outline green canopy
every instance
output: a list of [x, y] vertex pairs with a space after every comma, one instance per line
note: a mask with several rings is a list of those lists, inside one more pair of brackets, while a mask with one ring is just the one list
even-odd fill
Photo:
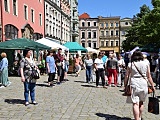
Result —
[[69, 48], [70, 53], [71, 52], [80, 51], [86, 51], [88, 50], [79, 44], [80, 43], [74, 42], [68, 42], [63, 45], [68, 48]]
[[0, 43], [0, 49], [11, 50], [11, 49], [14, 50], [22, 50], [28, 48], [34, 50], [38, 50], [51, 49], [51, 48], [45, 45], [41, 44], [29, 39], [23, 38], [16, 38], [18, 39], [14, 39], [3, 42]]

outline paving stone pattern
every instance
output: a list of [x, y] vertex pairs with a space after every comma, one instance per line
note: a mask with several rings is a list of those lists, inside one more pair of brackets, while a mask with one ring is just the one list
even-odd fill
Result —
[[[28, 107], [24, 106], [23, 85], [19, 77], [9, 77], [9, 80], [13, 83], [8, 87], [4, 88], [0, 88], [0, 120], [133, 120], [132, 108], [132, 104], [126, 104], [126, 97], [122, 96], [122, 91], [121, 93], [122, 88], [116, 87], [109, 87], [108, 89], [100, 88], [96, 88], [94, 83], [91, 84], [85, 83], [85, 71], [83, 70], [78, 78], [73, 75], [68, 75], [69, 81], [64, 82], [60, 85], [56, 85], [52, 88], [47, 86], [47, 81], [48, 75], [41, 76], [37, 83], [36, 90], [36, 100], [38, 103], [37, 107], [31, 104]], [[160, 115], [155, 115], [147, 112], [147, 108], [148, 98], [145, 103], [145, 109], [143, 115], [143, 120], [160, 120]], [[160, 90], [155, 91], [159, 97], [160, 95]]]

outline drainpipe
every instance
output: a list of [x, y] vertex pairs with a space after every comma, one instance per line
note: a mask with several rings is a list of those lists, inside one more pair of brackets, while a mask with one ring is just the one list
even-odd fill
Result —
[[0, 1], [1, 13], [1, 26], [2, 26], [1, 30], [2, 29], [1, 31], [2, 33], [1, 32], [2, 40], [1, 42], [3, 42], [3, 14], [2, 10], [3, 12], [2, 4], [2, 0]]

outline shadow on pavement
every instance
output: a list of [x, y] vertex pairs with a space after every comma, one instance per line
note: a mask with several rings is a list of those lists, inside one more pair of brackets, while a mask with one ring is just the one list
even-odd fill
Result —
[[97, 116], [105, 118], [105, 120], [113, 120], [111, 119], [118, 120], [133, 120], [131, 118], [123, 117], [118, 117], [120, 116], [106, 114], [100, 113], [96, 113]]
[[48, 84], [36, 84], [36, 86], [44, 87], [48, 87]]
[[93, 85], [82, 85], [80, 86], [87, 87], [96, 87]]
[[75, 81], [73, 82], [85, 83], [87, 82], [84, 81]]
[[25, 102], [25, 100], [17, 99], [6, 99], [3, 101], [9, 104], [24, 104]]

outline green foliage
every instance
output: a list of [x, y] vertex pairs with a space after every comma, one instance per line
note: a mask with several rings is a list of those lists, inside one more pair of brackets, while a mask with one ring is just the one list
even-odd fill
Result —
[[142, 47], [147, 45], [153, 43], [157, 46], [154, 47], [159, 48], [160, 46], [160, 12], [160, 0], [152, 0], [152, 5], [155, 7], [153, 8], [155, 9], [151, 10], [145, 5], [144, 4], [141, 8], [140, 6], [140, 13], [137, 13], [135, 17], [134, 15], [132, 27], [127, 31], [129, 33], [126, 36], [127, 38], [122, 44], [123, 49], [127, 51], [137, 46]]

